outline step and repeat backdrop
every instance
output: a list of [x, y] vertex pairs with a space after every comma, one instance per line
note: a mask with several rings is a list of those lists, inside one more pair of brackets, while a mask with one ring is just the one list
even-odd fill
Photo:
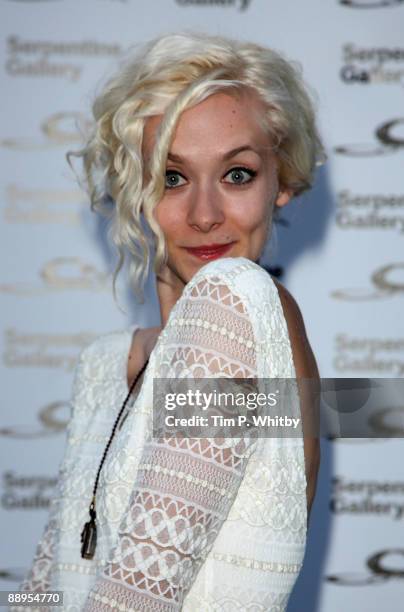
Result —
[[[124, 275], [118, 283], [119, 308], [112, 296], [112, 273], [117, 258], [108, 241], [106, 221], [96, 217], [65, 160], [66, 151], [80, 147], [80, 132], [89, 120], [92, 97], [123, 56], [134, 45], [166, 32], [187, 29], [229, 35], [269, 45], [302, 65], [306, 81], [313, 89], [328, 160], [319, 170], [313, 191], [287, 205], [275, 227], [269, 262], [273, 270], [294, 295], [301, 308], [322, 377], [404, 378], [404, 336], [403, 313], [404, 281], [404, 0], [150, 0], [0, 0], [2, 111], [0, 115], [1, 195], [1, 239], [0, 278], [1, 321], [0, 522], [3, 528], [0, 555], [0, 590], [16, 589], [31, 562], [47, 516], [60, 460], [63, 456], [73, 370], [79, 352], [98, 335], [134, 324], [151, 327], [160, 323], [153, 278], [146, 287], [147, 307], [134, 301]], [[404, 584], [404, 527], [403, 410], [402, 399], [396, 404], [384, 403], [373, 423], [375, 438], [322, 439], [322, 460], [316, 500], [312, 512], [305, 564], [287, 609], [293, 612], [372, 612], [401, 610]]]

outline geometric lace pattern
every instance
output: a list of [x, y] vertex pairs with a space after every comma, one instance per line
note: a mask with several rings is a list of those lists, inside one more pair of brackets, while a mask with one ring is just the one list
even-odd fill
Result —
[[[181, 610], [184, 599], [213, 544], [234, 500], [254, 444], [250, 439], [238, 439], [183, 438], [179, 445], [175, 436], [165, 437], [147, 442], [138, 470], [138, 474], [129, 506], [118, 532], [118, 542], [109, 562], [90, 594], [85, 610], [89, 612], [103, 609], [102, 596], [107, 600], [106, 609], [118, 606], [128, 601], [129, 593], [132, 607], [141, 610]], [[210, 277], [193, 284], [171, 314], [157, 362], [157, 370], [166, 378], [183, 378], [253, 376], [257, 375], [253, 328], [241, 299], [219, 278]]]
[[72, 393], [72, 417], [69, 423], [66, 451], [60, 468], [56, 494], [43, 536], [21, 589], [41, 592], [50, 589], [64, 590], [64, 609], [70, 612], [120, 610], [207, 612], [240, 610], [283, 612], [302, 565], [306, 542], [307, 520], [306, 479], [302, 439], [202, 438], [152, 437], [153, 378], [224, 378], [295, 377], [295, 372], [287, 327], [277, 290], [270, 276], [258, 265], [244, 258], [223, 258], [204, 265], [186, 285], [152, 351], [139, 393], [134, 398], [123, 427], [117, 429], [101, 473], [97, 494], [97, 548], [93, 561], [80, 559], [80, 532], [87, 517], [94, 479], [110, 430], [127, 392], [127, 359], [133, 330], [103, 335], [82, 352], [76, 367]]

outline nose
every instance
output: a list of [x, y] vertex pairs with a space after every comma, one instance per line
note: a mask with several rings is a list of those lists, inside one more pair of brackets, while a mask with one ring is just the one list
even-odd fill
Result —
[[206, 233], [216, 228], [222, 224], [225, 218], [223, 202], [219, 193], [212, 186], [204, 185], [196, 186], [191, 198], [187, 215], [187, 221], [190, 226], [199, 231]]

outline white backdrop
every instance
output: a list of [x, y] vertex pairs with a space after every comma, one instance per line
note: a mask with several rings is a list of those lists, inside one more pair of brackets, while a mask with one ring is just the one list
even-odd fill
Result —
[[[63, 157], [79, 144], [77, 124], [89, 117], [92, 94], [128, 47], [165, 32], [186, 28], [250, 39], [276, 48], [303, 65], [306, 80], [317, 91], [320, 126], [330, 160], [320, 171], [313, 191], [284, 208], [281, 216], [289, 223], [277, 226], [277, 247], [270, 262], [281, 269], [281, 280], [298, 300], [322, 377], [404, 377], [403, 280], [404, 187], [402, 179], [404, 144], [404, 0], [152, 0], [0, 0], [2, 111], [0, 117], [1, 191], [2, 196], [0, 280], [2, 365], [1, 371], [2, 407], [0, 427], [0, 478], [2, 541], [0, 556], [0, 590], [17, 588], [33, 556], [47, 516], [47, 507], [64, 447], [73, 367], [81, 349], [98, 335], [136, 322], [146, 327], [160, 324], [156, 300], [153, 310], [137, 305], [121, 280], [120, 295], [129, 315], [122, 314], [113, 301], [111, 286], [113, 255], [106, 241], [106, 225], [92, 214]], [[372, 440], [322, 440], [322, 463], [316, 501], [313, 508], [305, 565], [289, 604], [289, 612], [401, 611], [404, 573], [404, 479], [402, 465], [403, 440]], [[147, 294], [152, 300], [154, 285], [150, 281]]]

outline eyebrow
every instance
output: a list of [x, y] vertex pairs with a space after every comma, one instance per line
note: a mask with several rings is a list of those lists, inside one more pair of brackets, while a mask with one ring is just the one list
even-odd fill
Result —
[[[258, 155], [259, 155], [258, 151], [249, 145], [243, 145], [230, 150], [223, 155], [223, 160], [227, 160], [235, 156], [239, 153], [243, 151], [252, 151]], [[172, 153], [173, 152], [168, 152], [167, 158], [172, 161], [180, 163], [184, 161], [184, 158], [179, 155]]]

